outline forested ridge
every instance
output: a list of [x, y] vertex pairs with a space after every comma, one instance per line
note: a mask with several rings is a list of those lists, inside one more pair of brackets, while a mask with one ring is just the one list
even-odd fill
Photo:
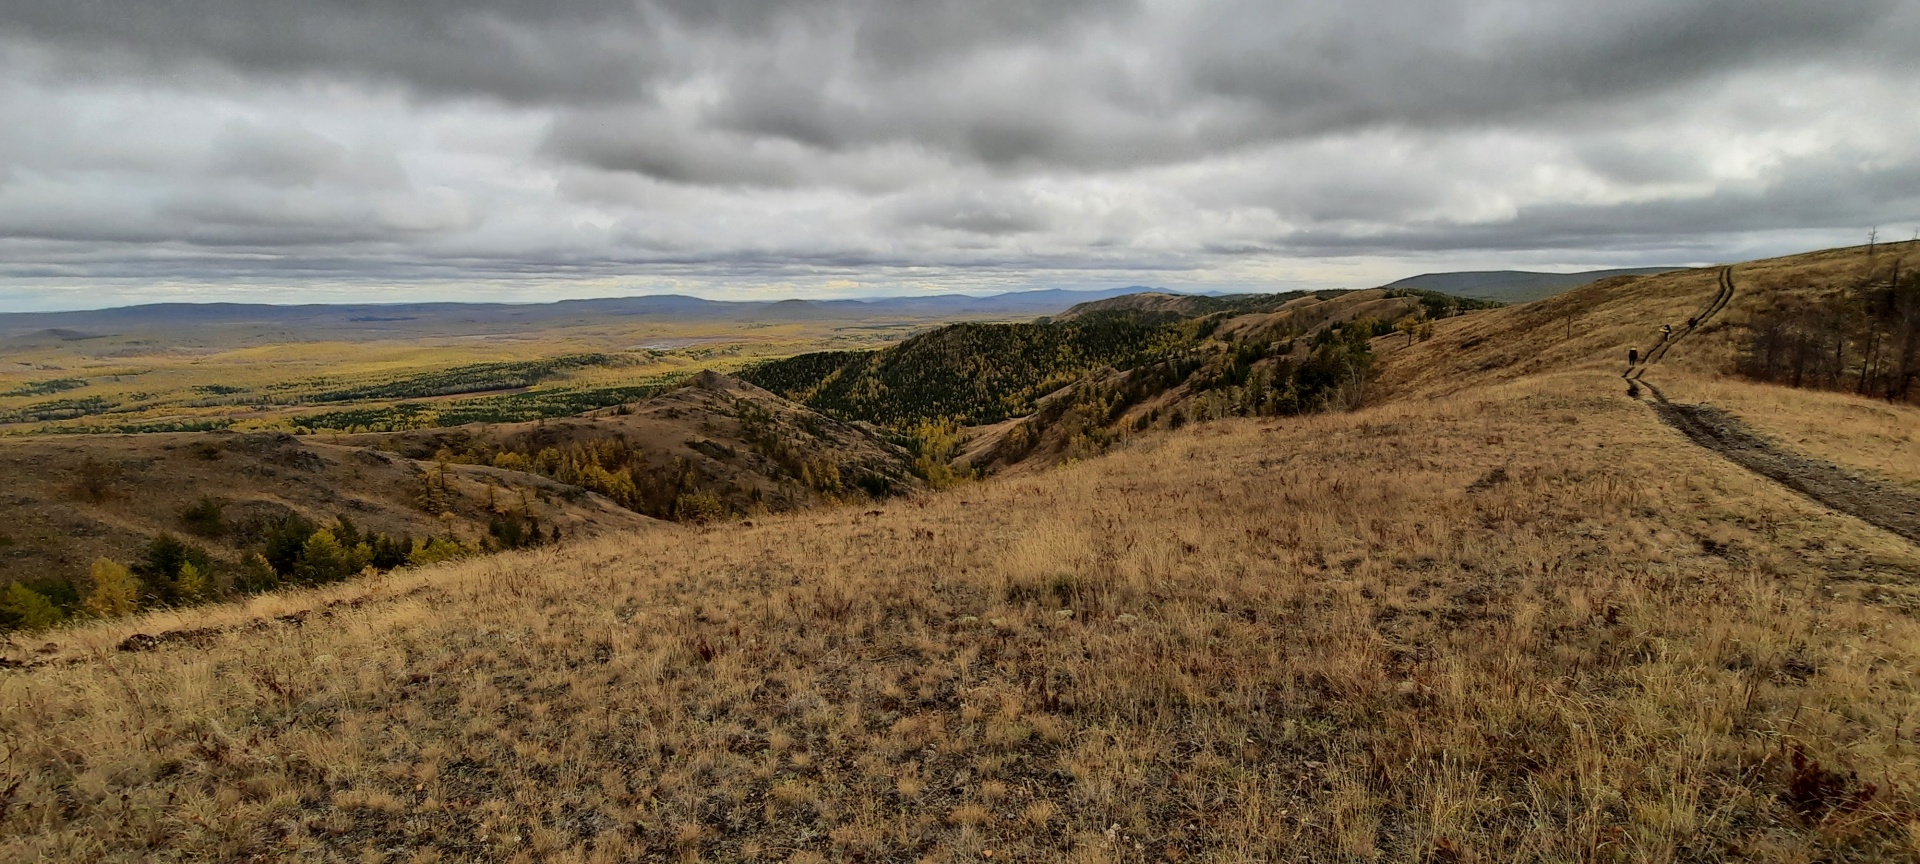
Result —
[[[1420, 339], [1425, 321], [1498, 305], [1427, 291], [1402, 290], [1370, 293], [1336, 291], [1214, 297], [1152, 294], [1126, 296], [1079, 305], [1059, 318], [1016, 324], [958, 324], [931, 330], [884, 350], [813, 353], [755, 364], [739, 373], [741, 378], [834, 417], [908, 430], [927, 421], [951, 421], [974, 427], [1036, 414], [1042, 397], [1079, 384], [1075, 399], [1092, 398], [1089, 378], [1109, 369], [1129, 374], [1126, 383], [1103, 385], [1126, 395], [1099, 412], [1110, 416], [1184, 383], [1193, 394], [1235, 390], [1206, 413], [1301, 413], [1326, 407], [1340, 389], [1363, 384], [1372, 359], [1367, 339], [1397, 330]], [[1258, 336], [1225, 335], [1221, 325], [1247, 315], [1279, 316], [1279, 327], [1261, 328]], [[1340, 310], [1393, 299], [1395, 312], [1385, 317], [1358, 317]], [[1280, 310], [1317, 304], [1331, 313], [1296, 323]]]
[[[1131, 310], [1156, 323], [1165, 323], [1192, 318], [1217, 317], [1223, 320], [1242, 315], [1274, 312], [1303, 301], [1322, 302], [1366, 292], [1350, 290], [1322, 290], [1285, 292], [1269, 294], [1183, 295], [1152, 293], [1126, 295], [1078, 304], [1058, 317], [1063, 320]], [[1429, 318], [1444, 318], [1461, 312], [1500, 307], [1498, 302], [1466, 298], [1435, 291], [1408, 288], [1387, 290], [1378, 294], [1382, 299], [1411, 298], [1419, 302]]]
[[1195, 329], [1183, 322], [1161, 325], [1136, 312], [1113, 312], [1071, 321], [1010, 324], [960, 324], [937, 328], [880, 351], [810, 354], [762, 363], [741, 371], [745, 380], [835, 417], [887, 425], [910, 425], [929, 418], [956, 418], [968, 425], [986, 424], [1030, 413], [1040, 397], [1104, 367], [1132, 368], [1193, 342]]

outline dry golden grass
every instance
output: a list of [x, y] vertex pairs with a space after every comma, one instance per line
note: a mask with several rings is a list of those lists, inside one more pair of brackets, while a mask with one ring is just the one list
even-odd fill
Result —
[[[478, 548], [487, 541], [489, 521], [505, 509], [531, 517], [570, 536], [642, 530], [654, 520], [540, 476], [462, 465], [447, 471], [445, 511], [428, 513], [418, 503], [425, 476], [437, 466], [353, 447], [322, 443], [322, 437], [181, 434], [0, 437], [0, 590], [15, 580], [77, 579], [86, 591], [85, 577], [93, 560], [104, 556], [129, 565], [140, 560], [154, 536], [176, 534], [232, 565], [258, 549], [258, 539], [240, 540], [232, 530], [215, 537], [193, 536], [181, 518], [186, 507], [208, 497], [222, 502], [228, 527], [297, 514], [323, 526], [345, 516], [365, 530], [415, 537], [446, 536]], [[91, 466], [100, 471], [97, 495], [88, 495], [81, 485]]]
[[[1822, 510], [1685, 442], [1601, 371], [1541, 377], [1345, 415], [1193, 427], [1044, 475], [990, 481], [865, 512], [847, 509], [585, 542], [202, 611], [57, 632], [30, 669], [0, 672], [1, 788], [0, 860], [332, 859], [385, 860], [1147, 861], [1867, 860], [1920, 854], [1919, 549], [1857, 521]], [[114, 650], [129, 633], [219, 627], [218, 634], [134, 654]], [[311, 609], [298, 626], [274, 618]]]
[[1911, 486], [1920, 487], [1920, 407], [1896, 404], [1839, 393], [1800, 390], [1729, 377], [1709, 378], [1679, 375], [1660, 385], [1670, 398], [1712, 404], [1734, 413], [1748, 426], [1789, 449]]
[[[878, 347], [949, 319], [919, 316], [861, 317], [849, 311], [848, 317], [786, 322], [682, 321], [645, 316], [615, 316], [602, 323], [525, 329], [502, 325], [502, 332], [482, 336], [412, 333], [358, 339], [329, 328], [315, 335], [256, 325], [164, 325], [72, 342], [26, 341], [18, 345], [0, 343], [0, 395], [31, 383], [57, 379], [86, 379], [86, 386], [44, 395], [1, 395], [0, 413], [60, 399], [104, 399], [115, 411], [69, 420], [0, 425], [0, 434], [11, 435], [77, 427], [154, 422], [237, 420], [241, 429], [280, 428], [305, 412], [430, 400], [373, 400], [300, 407], [285, 405], [286, 400], [330, 389], [383, 383], [471, 364], [536, 360], [586, 352], [626, 353], [632, 365], [578, 369], [542, 385], [590, 388], [638, 385], [668, 374], [734, 368], [754, 360], [813, 351]], [[204, 389], [208, 384], [243, 390], [236, 399], [214, 398]]]
[[[1409, 345], [1403, 336], [1380, 337], [1373, 344], [1386, 361], [1381, 391], [1384, 397], [1453, 393], [1476, 385], [1578, 368], [1617, 373], [1625, 372], [1629, 348], [1645, 354], [1656, 344], [1663, 323], [1681, 329], [1717, 291], [1717, 267], [1606, 280], [1540, 301], [1438, 321], [1434, 339]], [[1718, 376], [1732, 369], [1746, 332], [1743, 325], [1755, 312], [1773, 307], [1783, 296], [1816, 296], [1844, 289], [1870, 274], [1882, 279], [1897, 258], [1910, 268], [1920, 263], [1920, 242], [1881, 244], [1871, 255], [1861, 246], [1737, 264], [1733, 271], [1736, 293], [1726, 310], [1681, 341], [1646, 376], [1658, 384], [1673, 375]]]

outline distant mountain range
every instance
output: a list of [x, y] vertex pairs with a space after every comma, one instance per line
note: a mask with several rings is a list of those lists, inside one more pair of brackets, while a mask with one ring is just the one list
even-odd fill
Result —
[[681, 295], [654, 295], [523, 304], [438, 302], [427, 303], [282, 305], [221, 303], [164, 303], [84, 311], [0, 313], [0, 337], [74, 341], [112, 332], [168, 330], [181, 327], [236, 326], [297, 330], [303, 333], [350, 331], [369, 337], [400, 336], [428, 330], [448, 335], [604, 323], [610, 318], [641, 317], [687, 321], [802, 321], [874, 317], [948, 319], [959, 317], [1028, 317], [1057, 313], [1079, 303], [1156, 289], [1131, 286], [1092, 291], [1052, 289], [974, 296], [957, 294], [844, 300], [719, 301]]
[[1650, 267], [1586, 271], [1573, 273], [1550, 273], [1512, 270], [1496, 271], [1468, 271], [1423, 274], [1399, 280], [1381, 287], [1392, 289], [1416, 289], [1440, 292], [1468, 298], [1509, 303], [1519, 303], [1546, 298], [1580, 286], [1611, 277], [1630, 275], [1653, 275], [1685, 268], [1669, 267]]
[[[975, 296], [958, 294], [842, 300], [718, 301], [683, 295], [656, 295], [519, 304], [442, 302], [385, 304], [309, 304], [163, 303], [84, 311], [0, 313], [0, 337], [72, 341], [128, 330], [150, 331], [180, 327], [235, 325], [294, 330], [310, 335], [322, 332], [351, 332], [363, 337], [400, 336], [428, 331], [452, 335], [599, 323], [609, 318], [644, 317], [690, 321], [797, 321], [875, 317], [949, 319], [1055, 315], [1079, 304], [1143, 292], [1178, 294], [1161, 288], [1130, 286], [1103, 290], [1048, 289]], [[1432, 273], [1406, 278], [1381, 287], [1437, 291], [1469, 298], [1512, 303], [1532, 301], [1611, 276], [1657, 274], [1679, 268], [1637, 268], [1564, 273], [1497, 271]]]

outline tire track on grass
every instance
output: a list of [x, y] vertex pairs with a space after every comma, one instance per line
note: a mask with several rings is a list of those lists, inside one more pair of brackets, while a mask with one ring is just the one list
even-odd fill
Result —
[[1716, 294], [1708, 300], [1683, 329], [1672, 335], [1664, 337], [1644, 354], [1638, 363], [1631, 362], [1623, 377], [1630, 381], [1639, 381], [1648, 367], [1661, 361], [1675, 343], [1699, 330], [1730, 304], [1735, 292], [1731, 265], [1719, 269]]
[[1720, 270], [1719, 289], [1681, 333], [1664, 339], [1647, 354], [1643, 363], [1631, 365], [1626, 373], [1630, 395], [1639, 399], [1642, 385], [1652, 394], [1651, 406], [1659, 419], [1697, 444], [1746, 469], [1782, 485], [1827, 508], [1853, 516], [1916, 543], [1920, 543], [1920, 492], [1889, 482], [1867, 477], [1835, 464], [1796, 453], [1771, 442], [1741, 423], [1734, 415], [1710, 405], [1673, 403], [1653, 384], [1642, 379], [1647, 367], [1660, 361], [1676, 341], [1696, 331], [1728, 306], [1736, 290], [1730, 266]]
[[1826, 507], [1852, 516], [1920, 544], [1920, 492], [1889, 482], [1866, 477], [1835, 464], [1802, 455], [1772, 443], [1743, 424], [1730, 413], [1710, 405], [1673, 403], [1651, 383], [1641, 382], [1653, 394], [1652, 408], [1660, 419], [1696, 443], [1753, 472], [1785, 486]]

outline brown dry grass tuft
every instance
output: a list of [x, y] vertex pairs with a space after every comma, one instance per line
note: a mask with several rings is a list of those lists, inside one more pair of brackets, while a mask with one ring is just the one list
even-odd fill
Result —
[[[1687, 444], [1601, 372], [1539, 378], [1348, 415], [1199, 426], [1041, 476], [992, 481], [885, 507], [879, 517], [841, 510], [590, 541], [253, 602], [57, 633], [33, 669], [0, 671], [0, 859], [766, 860], [1802, 860], [1896, 858], [1919, 851], [1920, 549], [1822, 509]], [[221, 627], [221, 635], [132, 654], [113, 650], [131, 631]]]

